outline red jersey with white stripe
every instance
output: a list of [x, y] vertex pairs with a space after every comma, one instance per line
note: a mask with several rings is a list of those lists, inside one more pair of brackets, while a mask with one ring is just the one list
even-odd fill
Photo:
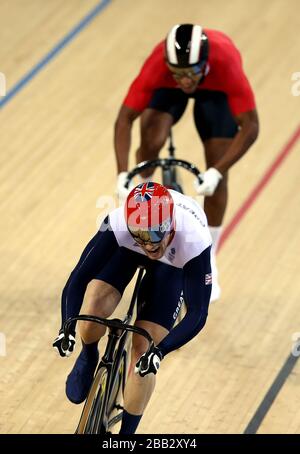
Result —
[[[249, 82], [244, 72], [240, 53], [230, 38], [222, 32], [208, 29], [203, 29], [208, 38], [209, 46], [209, 56], [208, 60], [209, 72], [197, 88], [197, 90], [211, 90], [224, 92], [227, 96], [230, 109], [233, 115], [237, 115], [255, 109], [255, 101], [253, 92]], [[155, 91], [160, 88], [179, 88], [165, 62], [165, 41], [161, 41], [154, 49], [145, 62], [139, 74], [131, 85], [123, 104], [141, 113], [148, 105]]]

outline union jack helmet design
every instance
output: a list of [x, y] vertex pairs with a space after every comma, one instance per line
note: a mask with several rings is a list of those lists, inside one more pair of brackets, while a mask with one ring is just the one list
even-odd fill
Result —
[[148, 201], [152, 198], [155, 187], [155, 183], [153, 182], [148, 182], [144, 184], [140, 184], [134, 188], [134, 195], [133, 193], [134, 198], [137, 202], [141, 202]]
[[145, 242], [158, 243], [164, 238], [165, 234], [174, 230], [174, 204], [173, 199], [170, 193], [165, 187], [158, 183], [154, 182], [149, 182], [140, 184], [133, 189], [128, 196], [125, 205], [125, 218], [129, 232], [138, 241]]

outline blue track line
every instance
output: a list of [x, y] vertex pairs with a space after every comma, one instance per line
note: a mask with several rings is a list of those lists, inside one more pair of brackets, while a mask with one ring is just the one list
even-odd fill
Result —
[[49, 63], [84, 29], [95, 19], [112, 0], [102, 0], [68, 33], [25, 75], [7, 92], [6, 96], [0, 99], [0, 110], [13, 98]]

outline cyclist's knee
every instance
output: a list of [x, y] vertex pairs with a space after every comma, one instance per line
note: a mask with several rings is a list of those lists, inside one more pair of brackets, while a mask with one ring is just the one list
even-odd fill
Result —
[[109, 317], [114, 311], [117, 305], [120, 300], [121, 296], [118, 290], [109, 284], [103, 281], [97, 280], [92, 280], [87, 287], [84, 299], [84, 307], [82, 312], [89, 315], [93, 315], [105, 318]]
[[141, 142], [141, 147], [146, 153], [151, 154], [158, 155], [159, 152], [166, 142], [167, 136], [164, 132], [156, 128], [149, 128], [149, 129], [143, 132], [142, 131]]
[[[162, 326], [156, 323], [142, 320], [138, 320], [135, 324], [139, 327], [145, 329], [150, 335], [154, 341], [155, 345], [159, 344], [168, 334], [168, 330]], [[132, 360], [134, 361], [139, 359], [147, 350], [149, 346], [148, 341], [144, 337], [140, 335], [134, 334], [132, 338]]]
[[[81, 311], [82, 314], [95, 316], [103, 318], [107, 318], [112, 315], [119, 301], [121, 296], [115, 288], [103, 282], [104, 285], [101, 284], [102, 281], [93, 280], [89, 285], [86, 291], [83, 307]], [[91, 343], [101, 338], [105, 333], [106, 329], [104, 326], [91, 322], [82, 321], [79, 323], [80, 333], [81, 337], [85, 343]]]
[[131, 354], [133, 364], [134, 363], [136, 363], [143, 354], [147, 351], [148, 347], [148, 341], [140, 336], [133, 336]]
[[160, 150], [164, 145], [168, 137], [172, 123], [173, 119], [170, 115], [164, 112], [160, 112], [152, 109], [146, 109], [142, 115], [141, 120], [141, 148], [146, 152], [153, 154], [158, 154]]

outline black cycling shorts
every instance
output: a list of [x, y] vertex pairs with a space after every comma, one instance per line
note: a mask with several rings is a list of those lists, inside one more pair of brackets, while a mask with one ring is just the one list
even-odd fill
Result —
[[198, 90], [194, 93], [189, 95], [185, 93], [180, 89], [166, 88], [161, 88], [156, 90], [148, 106], [150, 108], [169, 113], [174, 117], [174, 124], [181, 118], [186, 108], [189, 98], [194, 98], [194, 119], [196, 127], [202, 141], [212, 138], [233, 138], [236, 134], [238, 130], [238, 126], [230, 110], [226, 94], [220, 91], [204, 90]]

